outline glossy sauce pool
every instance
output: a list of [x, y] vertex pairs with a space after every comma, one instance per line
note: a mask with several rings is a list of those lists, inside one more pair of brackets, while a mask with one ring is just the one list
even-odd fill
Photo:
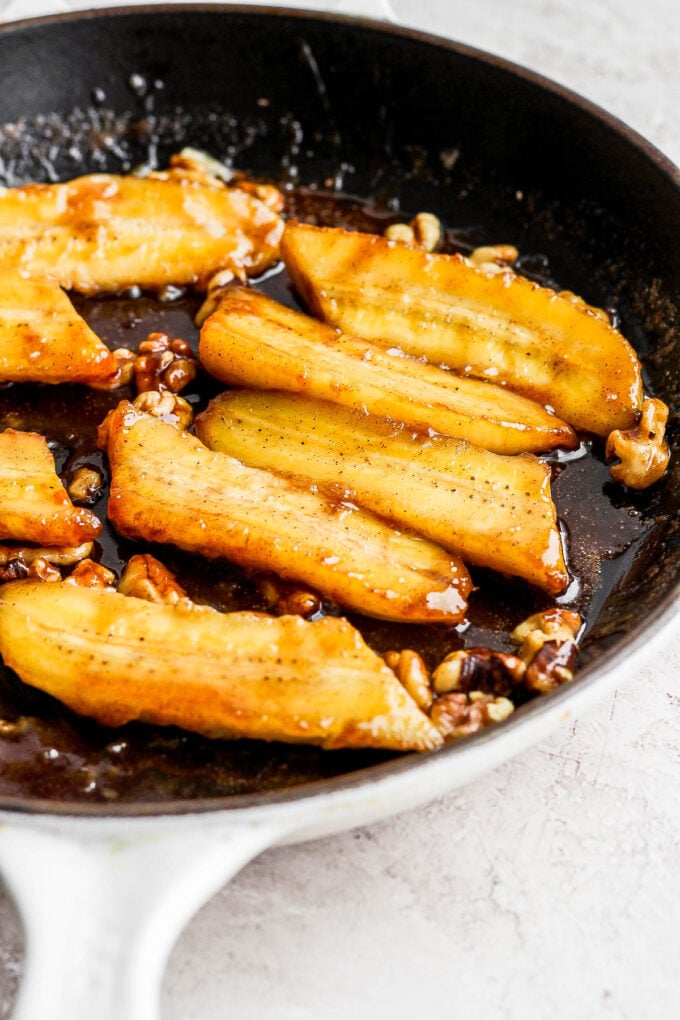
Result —
[[[176, 730], [132, 724], [112, 731], [75, 715], [52, 698], [22, 684], [13, 673], [0, 664], [0, 797], [25, 797], [72, 802], [152, 802], [228, 796], [283, 788], [351, 771], [393, 757], [386, 752], [324, 751], [313, 748], [249, 741], [214, 741]], [[600, 441], [585, 440], [574, 454], [552, 454], [553, 490], [573, 582], [556, 603], [579, 611], [587, 623], [583, 657], [588, 659], [588, 635], [598, 623], [603, 606], [625, 576], [650, 559], [665, 522], [657, 507], [659, 490], [633, 495], [611, 481]], [[354, 615], [350, 617], [376, 652], [414, 647], [431, 667], [453, 649], [478, 645], [513, 651], [509, 633], [527, 615], [555, 603], [522, 582], [506, 579], [484, 570], [471, 571], [478, 590], [471, 596], [467, 623], [456, 627], [391, 624]], [[44, 433], [55, 455], [58, 470], [66, 482], [81, 465], [94, 466], [106, 475], [106, 458], [96, 447], [97, 426], [120, 399], [135, 397], [131, 390], [99, 392], [76, 386], [51, 387], [8, 385], [0, 388], [0, 429], [12, 427]], [[267, 609], [255, 580], [230, 563], [204, 561], [175, 549], [122, 540], [107, 523], [94, 556], [117, 573], [133, 552], [151, 551], [174, 572], [191, 597], [225, 611], [240, 609]], [[148, 295], [74, 299], [76, 306], [108, 346], [135, 348], [151, 331], [163, 331], [197, 346], [198, 334], [193, 321], [201, 296], [186, 294], [166, 303]], [[288, 212], [308, 221], [382, 232], [389, 219], [353, 200], [300, 189], [289, 196]], [[299, 304], [280, 266], [253, 283], [267, 294], [296, 308]], [[184, 394], [199, 411], [223, 386], [201, 372]], [[444, 251], [464, 248], [453, 230], [447, 234]], [[91, 509], [105, 522], [107, 491]], [[521, 268], [528, 273], [532, 263], [528, 256]]]

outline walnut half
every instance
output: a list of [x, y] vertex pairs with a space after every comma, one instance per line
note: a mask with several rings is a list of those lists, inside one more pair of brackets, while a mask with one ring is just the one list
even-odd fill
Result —
[[167, 334], [160, 332], [153, 332], [139, 344], [133, 368], [136, 387], [139, 394], [148, 391], [169, 391], [174, 394], [178, 393], [193, 381], [197, 372], [197, 360], [189, 344], [181, 338], [171, 339]]
[[576, 638], [582, 622], [578, 613], [558, 608], [554, 608], [533, 615], [516, 627], [512, 636], [519, 646], [518, 655], [527, 664], [522, 681], [529, 690], [539, 693], [546, 693], [573, 679], [578, 653]]
[[193, 417], [193, 410], [190, 404], [184, 398], [168, 391], [149, 390], [139, 394], [134, 401], [134, 407], [143, 412], [173, 425], [180, 431], [185, 431], [191, 424]]
[[629, 429], [612, 431], [607, 440], [605, 453], [608, 459], [620, 458], [620, 463], [614, 464], [609, 470], [614, 480], [634, 489], [644, 489], [652, 485], [662, 477], [668, 465], [670, 454], [665, 438], [665, 432], [669, 411], [668, 407], [658, 398], [648, 398], [644, 400], [640, 419], [636, 425]]
[[427, 712], [431, 707], [433, 699], [433, 694], [428, 671], [420, 654], [410, 649], [404, 649], [400, 651], [389, 651], [385, 653], [384, 658], [387, 664], [394, 672], [402, 685], [422, 710]]
[[310, 618], [321, 610], [322, 598], [320, 594], [304, 586], [291, 581], [287, 581], [275, 574], [257, 574], [254, 579], [260, 593], [266, 602], [269, 611], [281, 615], [298, 615], [306, 619]]
[[17, 557], [3, 564], [0, 559], [0, 583], [9, 582], [17, 580], [29, 579], [51, 582], [61, 581], [61, 572], [42, 557], [37, 557], [29, 563]]
[[452, 652], [438, 665], [433, 674], [433, 683], [435, 692], [440, 695], [456, 692], [482, 691], [497, 696], [507, 696], [523, 678], [526, 668], [525, 662], [517, 656], [483, 647], [473, 647]]
[[415, 245], [425, 251], [430, 252], [434, 251], [440, 243], [442, 235], [441, 221], [434, 214], [427, 212], [420, 212], [408, 224], [398, 223], [391, 224], [385, 231], [385, 236], [387, 240]]
[[91, 559], [87, 558], [81, 561], [67, 577], [63, 583], [85, 588], [96, 588], [110, 590], [115, 590], [116, 576], [112, 571]]
[[509, 271], [519, 256], [518, 250], [515, 246], [508, 244], [483, 245], [474, 249], [467, 258], [468, 264], [485, 273], [497, 274]]
[[502, 722], [510, 716], [514, 710], [513, 702], [504, 697], [498, 697], [479, 691], [472, 691], [468, 693], [456, 692], [436, 698], [429, 717], [445, 740], [454, 740], [475, 733], [491, 724]]

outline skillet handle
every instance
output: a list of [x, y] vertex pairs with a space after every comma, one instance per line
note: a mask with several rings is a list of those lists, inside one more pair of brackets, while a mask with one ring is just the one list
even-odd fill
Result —
[[17, 824], [0, 826], [0, 867], [22, 917], [26, 941], [25, 972], [12, 1020], [160, 1020], [160, 986], [167, 958], [180, 932], [197, 909], [246, 863], [285, 834], [283, 827], [231, 819], [214, 824], [207, 817], [175, 820], [174, 826], [136, 823], [132, 836], [127, 826], [92, 833], [93, 819], [69, 819], [57, 827], [39, 829]]

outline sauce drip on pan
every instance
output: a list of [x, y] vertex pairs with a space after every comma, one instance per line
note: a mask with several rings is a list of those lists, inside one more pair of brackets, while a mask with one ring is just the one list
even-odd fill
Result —
[[[22, 684], [11, 672], [0, 666], [0, 797], [24, 797], [73, 802], [150, 802], [224, 796], [278, 789], [351, 771], [390, 758], [385, 752], [323, 752], [313, 748], [248, 741], [211, 741], [194, 735], [134, 725], [111, 731], [74, 715], [51, 698]], [[591, 627], [611, 592], [653, 543], [661, 522], [654, 515], [654, 495], [628, 496], [611, 481], [600, 443], [585, 444], [575, 454], [552, 456], [554, 497], [565, 536], [572, 584], [557, 603], [577, 610]], [[431, 667], [457, 647], [481, 645], [512, 652], [509, 633], [520, 620], [550, 605], [545, 596], [520, 582], [506, 580], [485, 570], [472, 571], [478, 590], [471, 598], [468, 623], [454, 628], [394, 624], [352, 616], [352, 621], [376, 651], [413, 647]], [[0, 426], [39, 431], [47, 437], [63, 477], [86, 465], [106, 471], [105, 458], [96, 448], [96, 427], [121, 398], [135, 395], [121, 389], [108, 394], [80, 387], [8, 386], [0, 389]], [[148, 295], [74, 299], [79, 311], [111, 348], [134, 347], [155, 329], [197, 345], [198, 334], [192, 322], [201, 297], [187, 294], [166, 303]], [[257, 589], [240, 569], [229, 563], [202, 562], [170, 547], [152, 547], [120, 539], [107, 524], [95, 555], [117, 573], [133, 551], [153, 551], [176, 575], [191, 597], [224, 610], [266, 608]], [[301, 189], [290, 196], [289, 211], [306, 221], [382, 232], [389, 218], [351, 200]], [[274, 270], [255, 284], [268, 295], [297, 308], [297, 301], [284, 271]], [[202, 373], [184, 394], [198, 410], [223, 387]], [[105, 521], [106, 491], [91, 509]], [[443, 250], [461, 250], [452, 232]]]

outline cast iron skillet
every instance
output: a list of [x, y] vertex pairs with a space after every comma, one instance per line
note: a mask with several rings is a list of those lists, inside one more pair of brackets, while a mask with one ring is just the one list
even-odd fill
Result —
[[[524, 253], [545, 255], [551, 278], [596, 304], [616, 306], [624, 332], [644, 354], [649, 384], [673, 406], [680, 374], [676, 354], [680, 258], [677, 247], [680, 207], [677, 174], [660, 155], [612, 119], [558, 88], [499, 60], [409, 31], [303, 13], [191, 6], [96, 13], [5, 27], [0, 36], [0, 122], [14, 125], [1, 133], [0, 168], [7, 184], [102, 169], [117, 171], [148, 161], [163, 163], [169, 154], [187, 143], [233, 161], [239, 168], [292, 186], [299, 183], [369, 199], [377, 210], [435, 210], [465, 244], [510, 240]], [[577, 685], [591, 684], [602, 664], [611, 662], [665, 610], [676, 590], [680, 546], [675, 528], [678, 488], [672, 479], [651, 497], [629, 498], [612, 489], [611, 502], [620, 504], [618, 526], [644, 519], [623, 557], [606, 531], [588, 534], [599, 575], [588, 605], [589, 630]], [[321, 780], [334, 788], [420, 765], [417, 756], [383, 761], [380, 756], [237, 747], [226, 763], [231, 779], [211, 795], [209, 787], [167, 782], [165, 792], [138, 794], [131, 805], [92, 805], [80, 797], [77, 810], [109, 813], [150, 812], [160, 798], [165, 811], [225, 807], [238, 795], [238, 804], [308, 795]], [[51, 791], [42, 805], [39, 787], [29, 798], [0, 793], [0, 802], [17, 809], [73, 810]], [[478, 628], [485, 643], [504, 622], [489, 611]], [[545, 709], [538, 700], [520, 710], [508, 726]], [[506, 617], [512, 617], [515, 588], [500, 593]], [[465, 746], [450, 747], [442, 754], [458, 756]], [[569, 701], [573, 687], [554, 696]]]
[[[577, 680], [553, 695], [526, 704], [505, 725], [427, 757], [301, 756], [291, 750], [280, 751], [275, 782], [262, 780], [250, 757], [248, 780], [219, 796], [163, 797], [113, 806], [34, 795], [0, 797], [0, 809], [42, 820], [61, 816], [118, 819], [214, 811], [267, 817], [267, 811], [355, 800], [354, 813], [296, 825], [297, 836], [343, 827], [431, 796], [514, 753], [615, 678], [670, 617], [677, 596], [680, 559], [677, 408], [680, 362], [677, 356], [680, 284], [680, 177], [657, 151], [617, 121], [561, 88], [501, 60], [412, 31], [350, 19], [279, 10], [193, 5], [95, 12], [6, 26], [0, 31], [0, 123], [14, 126], [3, 131], [0, 169], [7, 184], [97, 170], [119, 170], [165, 158], [183, 144], [204, 149], [260, 177], [369, 199], [382, 211], [434, 209], [466, 245], [509, 240], [525, 252], [545, 255], [550, 277], [595, 304], [616, 307], [623, 331], [643, 356], [649, 387], [673, 408], [669, 435], [676, 463], [664, 485], [642, 497], [611, 495], [624, 517], [645, 523], [622, 557], [601, 534], [595, 545], [606, 581], [590, 601], [588, 633]], [[540, 273], [544, 264], [536, 260], [526, 267]], [[381, 803], [374, 797], [377, 790], [389, 791]], [[389, 798], [401, 786], [407, 794]]]

